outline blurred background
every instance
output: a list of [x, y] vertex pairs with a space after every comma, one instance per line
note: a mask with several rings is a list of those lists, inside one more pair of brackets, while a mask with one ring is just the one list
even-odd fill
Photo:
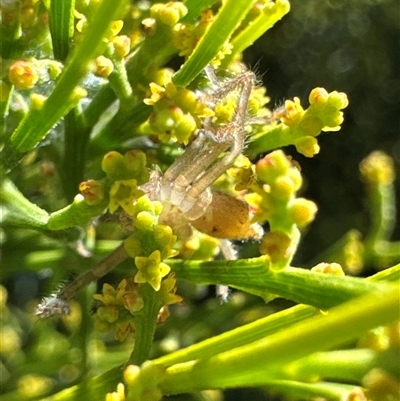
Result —
[[[270, 108], [282, 105], [284, 101], [298, 95], [304, 107], [308, 105], [308, 95], [313, 88], [320, 86], [330, 91], [344, 91], [348, 96], [350, 104], [344, 111], [345, 121], [340, 132], [322, 134], [319, 138], [321, 152], [310, 160], [297, 153], [292, 146], [284, 150], [300, 163], [305, 181], [302, 196], [313, 200], [320, 206], [317, 218], [306, 231], [293, 264], [297, 266], [310, 267], [322, 258], [321, 254], [350, 230], [357, 229], [363, 237], [368, 232], [370, 218], [365, 189], [360, 179], [359, 163], [374, 150], [382, 150], [394, 159], [396, 171], [400, 175], [400, 6], [398, 0], [291, 0], [291, 12], [244, 53], [244, 60], [263, 80], [271, 99]], [[65, 271], [79, 264], [81, 269], [90, 268], [90, 263], [78, 257], [73, 249], [66, 249], [61, 260], [56, 250], [58, 242], [38, 234], [5, 227], [7, 235], [3, 251], [4, 264], [2, 268], [0, 297], [1, 317], [0, 380], [1, 394], [20, 388], [19, 396], [12, 393], [3, 400], [23, 399], [23, 395], [40, 395], [76, 383], [87, 373], [100, 373], [125, 361], [133, 341], [121, 345], [110, 335], [93, 334], [91, 312], [94, 284], [81, 293], [79, 300], [72, 306], [76, 313], [69, 318], [56, 321], [37, 321], [29, 314], [41, 296], [49, 294], [65, 276]], [[181, 282], [177, 292], [185, 298], [185, 304], [172, 309], [172, 316], [157, 332], [153, 356], [172, 351], [246, 323], [292, 304], [282, 300], [266, 305], [261, 299], [237, 292], [233, 293], [229, 303], [220, 306], [213, 289]], [[278, 401], [279, 397], [260, 390], [244, 389], [167, 398], [171, 400], [227, 400]], [[257, 253], [257, 244], [239, 244], [243, 258]], [[131, 267], [127, 261], [117, 272], [105, 280], [116, 284], [125, 271]], [[366, 276], [383, 267], [370, 265], [355, 273]], [[397, 223], [392, 240], [400, 240], [400, 227]], [[49, 265], [48, 269], [26, 269], [27, 262], [30, 266]], [[395, 185], [396, 196], [400, 200], [400, 187], [398, 179]]]

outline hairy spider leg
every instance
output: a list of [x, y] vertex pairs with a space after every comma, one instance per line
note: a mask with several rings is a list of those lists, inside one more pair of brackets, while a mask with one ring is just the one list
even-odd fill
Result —
[[[212, 163], [227, 146], [224, 144], [219, 144], [219, 146], [215, 146], [215, 143], [211, 143], [208, 137], [201, 130], [198, 137], [191, 143], [187, 149], [168, 169], [165, 173], [162, 179], [162, 187], [161, 196], [162, 200], [169, 200], [173, 205], [181, 206], [186, 194], [188, 186]], [[184, 212], [188, 211], [180, 209]]]
[[108, 273], [128, 257], [123, 244], [116, 248], [113, 252], [100, 262], [92, 269], [85, 272], [79, 276], [72, 282], [50, 297], [43, 298], [42, 302], [38, 305], [35, 311], [36, 315], [42, 318], [53, 316], [69, 314], [70, 310], [67, 302], [74, 298], [77, 292], [92, 282], [97, 280]]
[[221, 88], [216, 91], [216, 96], [221, 97], [225, 96], [230, 92], [236, 89], [240, 90], [239, 98], [233, 121], [214, 130], [211, 129], [205, 132], [218, 144], [222, 147], [230, 150], [222, 158], [214, 163], [196, 180], [192, 184], [188, 191], [188, 198], [195, 199], [203, 192], [231, 166], [244, 149], [245, 137], [245, 126], [249, 97], [255, 81], [255, 75], [251, 72], [246, 72], [230, 81]]
[[[205, 119], [204, 128], [188, 148], [185, 153], [176, 160], [165, 173], [162, 179], [162, 187], [161, 196], [163, 200], [168, 200], [179, 208], [191, 220], [197, 219], [211, 202], [212, 195], [209, 189], [210, 185], [225, 172], [242, 152], [244, 147], [244, 127], [247, 115], [247, 108], [250, 94], [255, 81], [254, 73], [248, 71], [235, 78], [226, 82], [220, 87], [205, 96], [220, 100], [233, 91], [239, 89], [240, 93], [234, 119], [231, 123], [218, 127], [213, 126], [210, 118]], [[216, 85], [217, 79], [212, 69], [210, 67], [206, 72], [212, 82]], [[230, 151], [218, 161], [220, 154], [229, 150]]]

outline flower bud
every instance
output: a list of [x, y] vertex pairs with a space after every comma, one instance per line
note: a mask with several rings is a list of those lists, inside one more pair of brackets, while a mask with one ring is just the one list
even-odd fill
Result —
[[360, 163], [360, 171], [363, 179], [367, 182], [374, 185], [381, 184], [388, 184], [392, 183], [395, 179], [395, 173], [393, 159], [387, 155], [383, 152], [379, 151], [374, 151], [368, 156]]
[[281, 175], [285, 175], [291, 166], [289, 161], [282, 151], [278, 150], [271, 153], [267, 155], [262, 159], [257, 162], [256, 167], [256, 171], [257, 177], [261, 180], [266, 183], [270, 183], [277, 177]]
[[103, 158], [101, 167], [104, 172], [111, 178], [114, 177], [118, 177], [118, 171], [119, 171], [123, 168], [124, 164], [124, 160], [123, 156], [119, 153], [115, 151], [111, 151], [106, 154]]
[[135, 220], [134, 221], [134, 225], [137, 229], [142, 230], [152, 230], [155, 224], [155, 216], [150, 213], [146, 211], [143, 211], [138, 213]]
[[309, 200], [302, 198], [298, 198], [294, 200], [289, 209], [289, 215], [294, 224], [295, 224], [299, 227], [303, 227], [305, 226], [314, 220], [316, 213], [318, 209], [315, 203]]
[[342, 276], [346, 275], [345, 274], [340, 264], [336, 263], [326, 263], [322, 262], [324, 263], [320, 263], [312, 268], [311, 271], [316, 272], [327, 274]]
[[280, 231], [271, 231], [265, 235], [261, 242], [260, 247], [260, 252], [263, 254], [268, 255], [272, 263], [278, 262], [290, 256], [290, 250], [291, 240], [289, 236], [285, 233]]
[[96, 180], [90, 180], [83, 182], [79, 185], [79, 189], [81, 193], [84, 197], [86, 201], [89, 205], [96, 205], [100, 203], [103, 199], [104, 197], [104, 190], [103, 186], [101, 182]]
[[300, 153], [307, 157], [313, 157], [314, 155], [319, 153], [320, 149], [317, 139], [312, 136], [305, 136], [299, 139], [294, 143], [297, 150]]
[[286, 175], [278, 177], [277, 177], [275, 181], [274, 182], [270, 184], [271, 191], [271, 195], [272, 197], [281, 201], [287, 201], [289, 200], [291, 196], [293, 196], [295, 192], [294, 185], [293, 181]]
[[35, 110], [37, 111], [42, 109], [47, 99], [47, 97], [43, 95], [35, 93], [32, 93], [30, 96], [30, 106], [31, 110]]
[[309, 103], [318, 109], [322, 109], [325, 107], [328, 100], [328, 92], [323, 88], [318, 87], [313, 89], [310, 93], [309, 98]]
[[34, 66], [31, 62], [20, 60], [22, 61], [17, 61], [13, 64], [11, 66], [9, 70], [9, 78], [11, 83], [18, 89], [24, 90], [33, 88], [36, 83], [37, 83], [39, 79], [39, 75]]
[[127, 36], [125, 35], [120, 35], [115, 37], [112, 41], [114, 46], [115, 54], [122, 59], [123, 58], [129, 54], [130, 50], [131, 43], [131, 39]]
[[94, 73], [97, 77], [106, 78], [113, 72], [114, 66], [111, 60], [101, 55], [101, 56], [97, 57], [95, 61], [95, 68]]

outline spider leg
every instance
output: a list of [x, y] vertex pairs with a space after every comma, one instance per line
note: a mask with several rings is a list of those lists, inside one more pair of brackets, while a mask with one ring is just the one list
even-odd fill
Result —
[[229, 82], [216, 92], [218, 96], [226, 95], [226, 93], [239, 88], [240, 92], [239, 98], [234, 118], [232, 122], [217, 129], [215, 136], [215, 140], [221, 147], [230, 150], [220, 160], [216, 160], [216, 162], [200, 176], [198, 180], [194, 181], [187, 192], [187, 199], [194, 200], [203, 192], [231, 166], [244, 149], [245, 135], [244, 129], [246, 120], [247, 108], [250, 95], [255, 79], [254, 73], [247, 72]]
[[165, 173], [162, 179], [162, 199], [169, 199], [173, 205], [180, 205], [185, 196], [187, 189], [192, 183], [218, 156], [221, 152], [225, 150], [226, 145], [215, 146], [215, 144], [211, 144], [209, 139], [201, 132], [199, 136], [195, 139], [185, 152], [171, 165]]
[[[233, 91], [239, 91], [239, 97], [233, 121], [228, 124], [217, 127], [213, 126], [211, 117], [204, 121], [203, 129], [182, 155], [166, 171], [161, 181], [161, 200], [167, 200], [173, 205], [177, 206], [186, 216], [190, 220], [194, 220], [201, 216], [212, 200], [212, 195], [209, 187], [217, 179], [233, 164], [238, 155], [243, 152], [245, 136], [244, 130], [247, 114], [247, 109], [249, 98], [255, 79], [254, 74], [247, 71], [237, 77], [219, 85], [214, 72], [211, 68], [206, 68], [207, 75], [216, 88], [204, 96], [219, 101]], [[219, 156], [225, 152], [225, 156]]]

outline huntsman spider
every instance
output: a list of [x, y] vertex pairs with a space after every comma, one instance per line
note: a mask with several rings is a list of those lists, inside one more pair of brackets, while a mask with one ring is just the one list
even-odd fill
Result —
[[[222, 125], [213, 124], [212, 116], [205, 118], [202, 129], [184, 152], [166, 171], [163, 175], [157, 170], [153, 171], [149, 182], [140, 187], [151, 199], [161, 201], [164, 209], [159, 217], [159, 223], [169, 225], [184, 240], [192, 235], [192, 227], [221, 241], [219, 247], [226, 260], [236, 259], [236, 253], [229, 239], [258, 239], [262, 233], [261, 227], [256, 224], [251, 224], [251, 214], [246, 203], [227, 194], [211, 190], [212, 184], [229, 169], [243, 152], [245, 144], [245, 125], [249, 122], [261, 123], [256, 119], [248, 119], [247, 112], [250, 95], [256, 80], [255, 75], [250, 71], [245, 70], [237, 76], [222, 82], [218, 80], [213, 69], [208, 65], [205, 70], [207, 76], [213, 86], [211, 90], [201, 95], [200, 100], [212, 109], [232, 92], [239, 93], [232, 121]], [[67, 301], [73, 298], [76, 292], [87, 284], [100, 278], [106, 274], [120, 262], [118, 253], [113, 253], [94, 268], [80, 276], [74, 281], [51, 296], [43, 300], [36, 310], [36, 315], [42, 318], [70, 313]], [[228, 288], [224, 286], [217, 286], [217, 294], [221, 301], [226, 301], [228, 294]]]

